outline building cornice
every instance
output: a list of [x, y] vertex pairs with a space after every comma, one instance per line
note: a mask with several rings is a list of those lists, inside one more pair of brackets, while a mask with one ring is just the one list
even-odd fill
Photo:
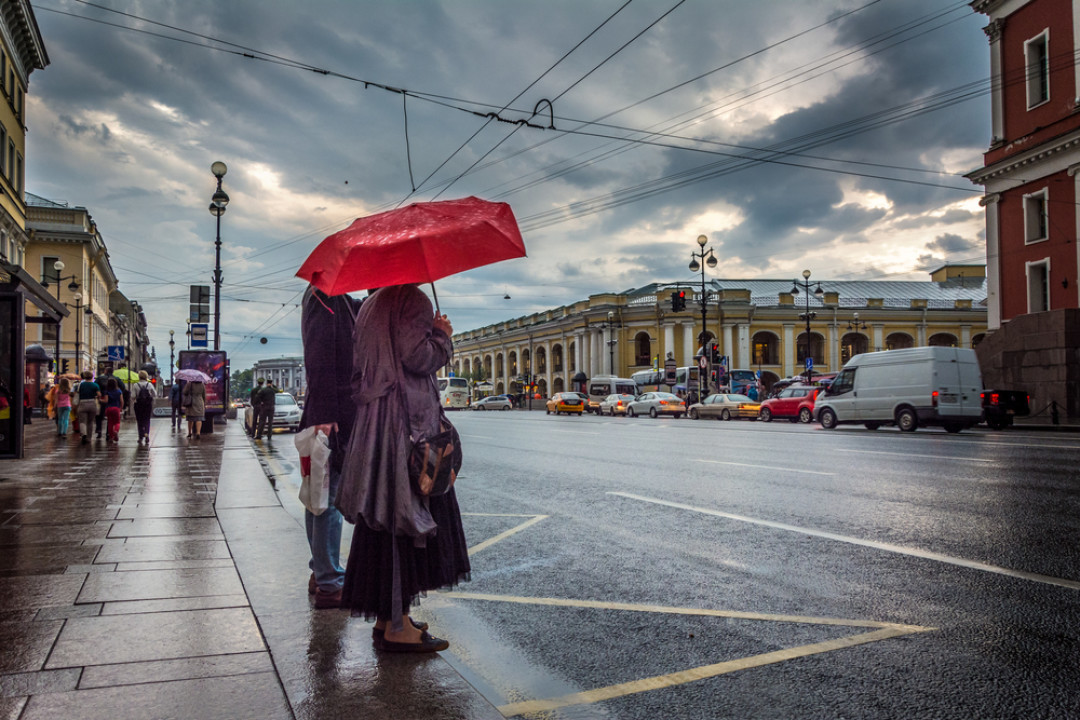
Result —
[[1080, 128], [1069, 132], [1045, 142], [1027, 151], [1009, 157], [992, 164], [971, 172], [964, 176], [974, 183], [985, 185], [988, 181], [1007, 177], [1024, 168], [1034, 165], [1043, 163], [1052, 158], [1066, 152], [1080, 150]]

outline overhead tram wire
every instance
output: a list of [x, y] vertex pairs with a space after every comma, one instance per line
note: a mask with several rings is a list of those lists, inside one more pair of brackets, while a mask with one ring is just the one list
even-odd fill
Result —
[[[815, 62], [820, 62], [819, 66], [803, 72], [812, 72], [835, 62], [836, 58], [828, 59], [832, 56], [840, 56], [840, 58], [862, 52], [878, 43], [931, 22], [966, 6], [966, 2], [960, 1], [947, 10], [928, 14], [915, 19], [888, 32], [880, 33], [850, 48], [838, 50], [824, 57], [828, 60]], [[586, 121], [557, 116], [561, 120], [577, 123], [582, 127], [599, 122], [607, 118], [648, 101], [687, 84], [693, 80], [688, 80], [616, 110], [605, 114], [593, 121]], [[804, 35], [811, 31], [822, 27], [871, 6], [880, 0], [875, 1], [847, 13], [842, 14], [816, 26], [809, 28], [770, 45], [767, 49], [771, 49]], [[547, 138], [529, 147], [518, 151], [508, 156], [484, 165], [479, 168], [484, 169], [498, 163], [536, 149], [546, 144], [560, 140], [564, 136]], [[698, 76], [694, 79], [700, 79], [721, 70], [728, 68], [763, 51], [759, 50], [731, 61]], [[807, 63], [758, 84], [768, 83], [788, 73], [807, 67], [811, 63]], [[621, 146], [617, 149], [610, 151], [611, 156], [634, 148], [631, 146], [627, 146], [616, 143]], [[943, 25], [902, 40], [901, 42], [916, 38], [943, 27]], [[585, 167], [599, 160], [583, 161], [579, 167]], [[897, 42], [885, 48], [878, 50], [870, 54], [875, 54], [901, 43]], [[544, 177], [525, 186], [530, 187], [543, 182]], [[560, 177], [573, 170], [567, 169], [552, 177]], [[690, 122], [711, 113], [704, 113], [685, 122]], [[743, 100], [765, 91], [761, 90], [743, 98]], [[787, 82], [799, 76], [798, 74], [781, 82]], [[709, 111], [714, 114], [725, 106]], [[814, 75], [801, 82], [805, 82], [818, 76]], [[510, 193], [503, 193], [495, 197], [504, 197]], [[831, 68], [828, 72], [832, 72], [840, 68]], [[847, 63], [838, 67], [842, 67], [852, 63]], [[726, 97], [731, 98], [735, 93]], [[489, 192], [496, 188], [489, 188]], [[517, 112], [526, 112], [522, 109]], [[774, 84], [782, 84], [778, 82]], [[767, 97], [774, 93], [770, 93]]]
[[[549, 102], [553, 103], [560, 99], [591, 75], [634, 42], [684, 4], [687, 0], [679, 0], [676, 4], [610, 54], [580, 78], [562, 91], [555, 99]], [[435, 195], [435, 199], [439, 197], [517, 132], [523, 126], [519, 125], [499, 142], [485, 153]]]
[[[503, 112], [545, 77], [567, 58], [626, 8], [634, 0], [627, 0], [599, 25], [590, 32], [504, 106], [499, 112]], [[440, 170], [459, 153], [484, 129], [495, 119], [491, 117], [485, 122], [476, 131], [436, 168], [404, 199], [398, 203], [398, 207], [406, 200], [416, 194], [417, 189], [421, 188]]]

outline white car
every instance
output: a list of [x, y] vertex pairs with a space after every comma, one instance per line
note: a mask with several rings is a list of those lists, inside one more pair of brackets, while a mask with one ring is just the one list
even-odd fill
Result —
[[[302, 413], [301, 408], [290, 394], [282, 392], [275, 395], [275, 405], [270, 432], [275, 428], [285, 427], [292, 433], [298, 432]], [[249, 405], [245, 410], [245, 428], [249, 434], [254, 435], [254, 408]]]
[[501, 395], [497, 396], [491, 396], [485, 397], [471, 404], [472, 410], [502, 410], [504, 411], [512, 409], [512, 404], [510, 400], [504, 396]]
[[625, 394], [610, 394], [598, 405], [598, 414], [602, 416], [605, 415], [626, 415], [626, 411], [629, 404], [635, 399], [635, 395]]
[[679, 419], [686, 411], [686, 404], [682, 399], [672, 393], [662, 392], [649, 392], [638, 396], [627, 406], [626, 413], [628, 417], [635, 417], [648, 414], [652, 419], [662, 415], [671, 415]]

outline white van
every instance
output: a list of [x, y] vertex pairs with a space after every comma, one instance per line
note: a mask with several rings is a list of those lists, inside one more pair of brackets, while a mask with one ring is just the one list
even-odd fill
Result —
[[916, 348], [859, 354], [845, 365], [827, 390], [818, 396], [813, 414], [825, 429], [833, 429], [839, 424], [863, 423], [870, 430], [886, 424], [895, 424], [901, 431], [912, 432], [919, 426], [940, 426], [953, 433], [979, 424], [982, 414], [980, 395], [982, 388], [981, 374], [974, 350], [948, 347], [921, 347]]
[[640, 392], [637, 385], [633, 379], [619, 378], [612, 376], [597, 376], [588, 381], [588, 395], [589, 399], [586, 411], [599, 414], [599, 405], [609, 394], [625, 394], [637, 396]]

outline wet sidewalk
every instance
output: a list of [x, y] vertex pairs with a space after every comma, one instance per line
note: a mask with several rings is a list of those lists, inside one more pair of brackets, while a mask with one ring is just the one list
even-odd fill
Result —
[[[153, 419], [151, 447], [137, 446], [134, 422], [124, 422], [118, 445], [56, 437], [54, 424], [40, 418], [27, 428], [26, 459], [0, 462], [0, 720], [140, 718], [312, 718], [343, 717], [492, 720], [503, 717], [439, 656], [377, 655], [371, 645], [371, 625], [338, 610], [315, 610], [307, 593], [308, 557], [303, 524], [281, 505], [252, 444], [236, 421], [199, 440], [187, 440], [184, 432], [172, 432], [167, 419]], [[292, 436], [279, 434], [273, 442], [291, 446]]]

